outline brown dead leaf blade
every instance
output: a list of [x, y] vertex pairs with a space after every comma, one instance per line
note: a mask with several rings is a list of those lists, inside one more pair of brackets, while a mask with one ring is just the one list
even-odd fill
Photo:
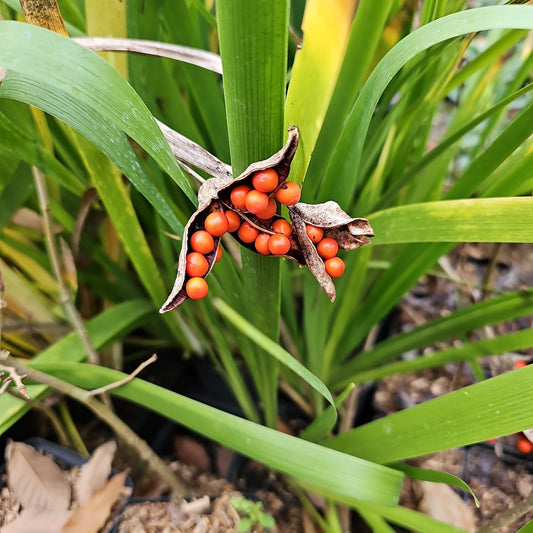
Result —
[[111, 465], [117, 446], [115, 441], [108, 441], [95, 449], [90, 458], [80, 469], [79, 475], [75, 483], [75, 487], [77, 494], [78, 504], [83, 505], [88, 502], [93, 495], [104, 486], [111, 472]]
[[104, 486], [104, 487], [94, 494], [86, 504], [75, 510], [61, 530], [61, 533], [97, 533], [105, 523], [109, 516], [112, 508], [115, 502], [119, 497], [124, 486], [127, 475], [125, 471], [112, 477]]
[[10, 442], [6, 449], [6, 456], [8, 483], [9, 489], [21, 503], [24, 509], [36, 512], [41, 511], [67, 510], [70, 504], [71, 492], [71, 487], [65, 475], [51, 457], [43, 455], [27, 444], [18, 442]]

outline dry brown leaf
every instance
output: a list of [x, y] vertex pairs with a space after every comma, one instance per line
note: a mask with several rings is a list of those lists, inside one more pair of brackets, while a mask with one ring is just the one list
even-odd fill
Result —
[[80, 506], [86, 504], [94, 494], [104, 486], [111, 472], [111, 466], [117, 446], [115, 441], [108, 441], [95, 449], [90, 459], [81, 468], [77, 479], [75, 485], [77, 496], [77, 500]]
[[73, 512], [73, 513], [61, 530], [61, 533], [97, 533], [105, 523], [109, 516], [113, 505], [120, 495], [125, 483], [127, 475], [125, 471], [112, 477], [103, 488], [93, 495], [87, 503]]
[[462, 500], [452, 488], [445, 484], [422, 481], [418, 484], [423, 495], [419, 505], [419, 510], [438, 520], [463, 529], [470, 532], [476, 531], [476, 521], [473, 510]]
[[[44, 232], [43, 225], [43, 217], [36, 212], [26, 207], [22, 207], [16, 211], [10, 220], [15, 224], [30, 229], [34, 230], [42, 234]], [[55, 234], [60, 233], [63, 229], [61, 225], [57, 224], [53, 224], [52, 229]]]
[[51, 511], [45, 510], [31, 510], [24, 512], [16, 519], [0, 529], [0, 533], [60, 533], [63, 526], [73, 512], [66, 510], [55, 510]]
[[25, 509], [42, 510], [65, 510], [69, 508], [71, 495], [71, 487], [65, 475], [51, 457], [43, 455], [27, 444], [16, 442], [10, 442], [6, 448], [6, 456], [8, 483], [10, 491], [21, 503]]

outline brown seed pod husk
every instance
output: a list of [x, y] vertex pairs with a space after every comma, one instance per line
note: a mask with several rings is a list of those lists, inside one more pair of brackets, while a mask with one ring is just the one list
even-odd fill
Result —
[[[274, 195], [276, 190], [285, 182], [289, 173], [291, 163], [298, 145], [299, 136], [297, 126], [291, 126], [288, 131], [288, 139], [284, 147], [269, 158], [252, 164], [238, 177], [234, 179], [222, 176], [205, 181], [200, 188], [198, 194], [198, 209], [191, 217], [184, 229], [182, 247], [179, 257], [176, 278], [172, 291], [160, 310], [160, 314], [175, 308], [188, 298], [185, 289], [185, 284], [188, 279], [186, 272], [186, 257], [190, 250], [190, 237], [195, 231], [204, 229], [205, 218], [213, 211], [230, 209], [238, 213], [242, 219], [247, 220], [263, 232], [273, 233], [271, 225], [276, 218], [281, 218], [276, 215], [270, 219], [266, 220], [261, 219], [245, 211], [237, 209], [232, 205], [230, 197], [231, 191], [235, 186], [243, 184], [251, 184], [254, 172], [271, 168], [277, 172], [279, 179], [278, 187], [269, 196]], [[287, 256], [301, 264], [303, 263], [303, 256], [299, 249], [298, 242], [295, 236], [291, 236], [291, 249]], [[215, 250], [205, 256], [209, 264], [209, 273], [215, 261], [217, 249], [220, 243], [220, 238], [215, 238]], [[254, 243], [249, 244], [241, 242], [236, 232], [232, 234], [242, 245], [255, 252]]]
[[306, 264], [311, 272], [328, 296], [331, 302], [335, 301], [336, 293], [334, 283], [326, 271], [323, 259], [319, 255], [315, 246], [307, 234], [305, 227], [309, 224], [323, 229], [325, 237], [334, 238], [341, 249], [350, 250], [355, 249], [370, 243], [369, 237], [373, 237], [374, 233], [367, 219], [360, 218], [353, 218], [343, 211], [335, 201], [329, 201], [322, 204], [311, 204], [299, 203], [289, 208], [290, 215]]

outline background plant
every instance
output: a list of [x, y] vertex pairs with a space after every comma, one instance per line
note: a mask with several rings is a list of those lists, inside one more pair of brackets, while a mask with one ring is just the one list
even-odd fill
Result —
[[[1, 2], [0, 66], [9, 69], [0, 89], [0, 213], [2, 272], [6, 288], [3, 347], [17, 357], [32, 357], [31, 366], [81, 387], [96, 388], [119, 378], [124, 352], [139, 356], [166, 346], [178, 347], [185, 354], [206, 355], [225, 377], [249, 422], [222, 414], [136, 379], [113, 392], [143, 404], [292, 476], [299, 484], [357, 508], [376, 531], [388, 531], [387, 520], [418, 531], [452, 531], [449, 527], [395, 505], [401, 474], [382, 465], [532, 427], [532, 415], [520, 407], [531, 398], [529, 367], [484, 382], [479, 358], [531, 347], [533, 334], [526, 330], [472, 343], [469, 335], [483, 327], [532, 313], [531, 289], [491, 297], [374, 345], [371, 339], [383, 319], [423, 274], [440, 268], [437, 261], [457, 242], [531, 242], [533, 233], [530, 165], [532, 132], [530, 84], [533, 8], [528, 5], [467, 9], [466, 1], [425, 1], [419, 10], [408, 2], [360, 0], [352, 22], [353, 2], [239, 1], [218, 0], [216, 7], [200, 2], [127, 3], [120, 16], [92, 17], [75, 1], [60, 4], [70, 36], [102, 33], [176, 43], [220, 52], [224, 76], [171, 60], [135, 55], [114, 66], [131, 81], [131, 88], [113, 67], [79, 45], [57, 35], [11, 22], [19, 8], [14, 2]], [[338, 298], [333, 306], [309, 274], [283, 262], [257, 256], [227, 245], [225, 255], [210, 276], [211, 297], [162, 316], [156, 313], [174, 279], [180, 232], [195, 206], [194, 182], [179, 168], [152, 115], [232, 165], [234, 175], [279, 149], [288, 125], [298, 124], [302, 140], [290, 177], [303, 185], [304, 202], [337, 201], [350, 215], [367, 217], [376, 233], [373, 245], [346, 255], [347, 273], [336, 282]], [[331, 432], [335, 416], [329, 389], [341, 404], [351, 384], [459, 360], [466, 360], [481, 383], [336, 436]], [[316, 443], [277, 433], [277, 393], [280, 386], [308, 412], [310, 425], [304, 436]], [[0, 431], [4, 431], [28, 409], [19, 399], [1, 396]], [[459, 337], [464, 343], [406, 363], [398, 360], [404, 352]], [[87, 367], [78, 363], [88, 355], [76, 335], [61, 336], [74, 325], [84, 339], [84, 330], [105, 366]], [[62, 275], [53, 274], [46, 247], [62, 236]], [[336, 514], [333, 502], [320, 523], [335, 531]], [[37, 169], [44, 174], [47, 193], [39, 205]], [[264, 407], [258, 410], [244, 377], [249, 375]], [[55, 225], [47, 239], [42, 214], [49, 211]], [[300, 51], [289, 37], [289, 23], [305, 44]], [[68, 301], [74, 301], [85, 323], [72, 318]], [[444, 132], [435, 137], [433, 125], [444, 115]], [[45, 386], [29, 386], [33, 399], [46, 393]], [[139, 344], [126, 335], [135, 330]]]

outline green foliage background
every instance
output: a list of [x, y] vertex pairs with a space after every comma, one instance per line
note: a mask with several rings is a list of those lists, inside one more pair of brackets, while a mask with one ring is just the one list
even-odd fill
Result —
[[[427, 0], [418, 11], [412, 2], [360, 0], [353, 21], [351, 3], [333, 2], [327, 8], [314, 0], [218, 0], [215, 6], [198, 0], [148, 3], [131, 0], [124, 4], [127, 38], [158, 40], [221, 53], [223, 77], [187, 63], [138, 55], [128, 55], [127, 69], [111, 64], [72, 40], [20, 22], [17, 3], [0, 1], [0, 66], [8, 69], [0, 89], [0, 262], [5, 288], [4, 324], [33, 325], [3, 330], [2, 347], [31, 365], [80, 387], [96, 388], [119, 378], [124, 356], [141, 358], [149, 351], [173, 346], [185, 356], [204, 357], [225, 377], [248, 420], [236, 418], [137, 379], [115, 392], [290, 475], [295, 484], [356, 508], [375, 531], [391, 531], [388, 522], [422, 532], [460, 531], [397, 505], [402, 473], [383, 465], [533, 427], [533, 413], [522, 407], [533, 401], [530, 367], [484, 381], [480, 359], [533, 346], [530, 329], [473, 343], [471, 334], [487, 326], [532, 314], [532, 289], [496, 295], [376, 344], [365, 342], [420, 277], [439, 268], [437, 261], [458, 242], [533, 242], [533, 214], [531, 162], [533, 128], [531, 90], [533, 6], [495, 4], [468, 10], [466, 1]], [[332, 305], [307, 271], [229, 246], [210, 276], [210, 296], [204, 301], [187, 303], [162, 317], [157, 312], [173, 282], [183, 226], [195, 208], [195, 182], [179, 165], [153, 118], [157, 118], [231, 165], [235, 176], [256, 160], [265, 159], [281, 147], [288, 124], [297, 123], [302, 142], [290, 177], [301, 184], [305, 202], [337, 201], [349, 214], [368, 218], [376, 233], [373, 244], [345, 255], [346, 274], [336, 282], [338, 300]], [[336, 436], [336, 413], [353, 385], [399, 373], [440, 366], [452, 361], [467, 361], [480, 383]], [[46, 176], [50, 213], [56, 226], [55, 239], [63, 238], [74, 259], [75, 269], [64, 251], [65, 278], [102, 364], [94, 367], [82, 363], [87, 354], [73, 329], [51, 267], [34, 182], [35, 168]], [[277, 432], [277, 397], [280, 384], [307, 409], [310, 425], [300, 439]], [[60, 3], [70, 36], [95, 35], [104, 27], [87, 26], [84, 2], [66, 0]], [[0, 432], [6, 431], [28, 408], [19, 399], [0, 396]], [[459, 336], [462, 346], [434, 350], [431, 356], [401, 361], [404, 352], [443, 344]], [[336, 532], [335, 505], [315, 517], [322, 527]], [[44, 385], [28, 386], [34, 399], [47, 393]], [[263, 407], [254, 402], [245, 376], [249, 375]], [[444, 132], [436, 138], [433, 125], [445, 116]], [[116, 37], [125, 29], [107, 22]], [[304, 39], [301, 50], [290, 37], [289, 24], [294, 38]]]

